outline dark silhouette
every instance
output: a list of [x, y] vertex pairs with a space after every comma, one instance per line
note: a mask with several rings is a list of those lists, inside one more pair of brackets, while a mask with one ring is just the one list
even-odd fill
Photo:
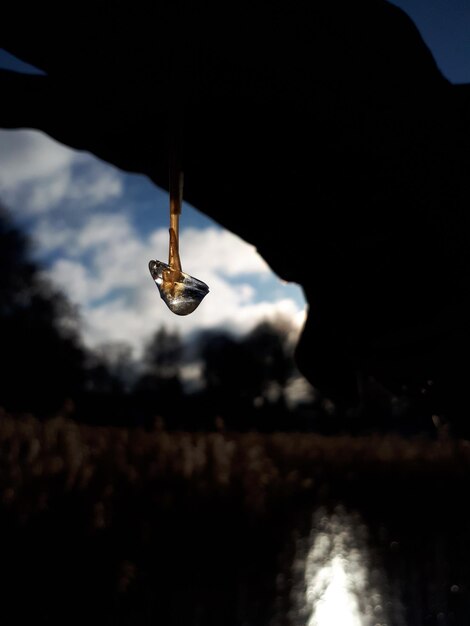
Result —
[[144, 371], [135, 384], [133, 394], [139, 421], [152, 424], [157, 416], [165, 418], [166, 427], [176, 427], [181, 426], [186, 407], [183, 402], [184, 392], [180, 374], [183, 345], [179, 336], [176, 332], [171, 332], [162, 327], [155, 334], [148, 344], [144, 353], [143, 364]]
[[285, 334], [281, 328], [264, 321], [245, 337], [237, 338], [226, 332], [218, 331], [202, 334], [200, 338], [200, 348], [202, 361], [204, 388], [201, 395], [205, 402], [203, 412], [220, 416], [229, 430], [238, 430], [257, 429], [262, 431], [289, 430], [300, 426], [295, 416], [295, 411], [289, 411], [286, 405], [285, 393], [288, 380], [295, 372], [293, 357], [289, 352]]
[[[45, 279], [38, 264], [31, 260], [28, 240], [12, 223], [7, 212], [0, 208], [0, 342], [2, 358], [2, 374], [0, 386], [0, 407], [18, 415], [29, 412], [40, 418], [49, 418], [59, 413], [97, 424], [123, 424], [129, 421], [130, 405], [120, 361], [125, 360], [125, 351], [122, 346], [107, 346], [103, 354], [93, 353], [82, 344], [80, 334], [80, 320], [77, 312], [66, 297]], [[129, 364], [124, 371], [129, 374]]]
[[0, 209], [0, 342], [2, 357], [2, 373], [0, 389], [0, 406], [16, 412], [32, 411], [39, 416], [50, 415], [62, 408], [67, 401], [81, 392], [85, 385], [85, 353], [81, 347], [78, 336], [78, 322], [76, 313], [65, 297], [41, 277], [38, 266], [29, 259], [26, 239], [11, 224], [4, 211]]
[[[413, 23], [402, 11], [383, 0], [320, 2], [189, 2], [168, 0], [151, 3], [139, 1], [114, 4], [86, 1], [76, 5], [72, 21], [53, 2], [31, 6], [26, 21], [20, 4], [10, 2], [2, 14], [2, 45], [10, 52], [47, 72], [47, 76], [28, 76], [2, 71], [2, 127], [38, 127], [66, 144], [92, 152], [123, 169], [146, 174], [158, 185], [168, 187], [168, 150], [176, 112], [184, 111], [185, 199], [254, 245], [281, 277], [302, 284], [309, 304], [309, 315], [296, 357], [304, 375], [342, 410], [356, 410], [367, 401], [358, 394], [371, 386], [391, 406], [405, 391], [412, 399], [410, 403], [429, 417], [432, 412], [464, 414], [468, 406], [463, 388], [468, 375], [469, 331], [469, 284], [468, 173], [469, 167], [468, 113], [470, 98], [467, 86], [453, 86], [443, 77]], [[421, 392], [432, 381], [432, 401], [421, 407]]]
[[[262, 322], [245, 336], [237, 337], [223, 330], [201, 332], [183, 343], [178, 334], [162, 328], [157, 331], [145, 349], [140, 374], [131, 389], [129, 397], [135, 422], [153, 427], [158, 416], [168, 430], [204, 431], [225, 428], [232, 431], [255, 430], [269, 432], [279, 430], [286, 431], [298, 429], [315, 430], [319, 411], [310, 401], [304, 407], [303, 423], [300, 417], [299, 404], [293, 398], [289, 407], [286, 401], [287, 387], [293, 378], [300, 376], [294, 365], [292, 350], [288, 340], [288, 324]], [[187, 366], [193, 371], [189, 381], [182, 372]]]

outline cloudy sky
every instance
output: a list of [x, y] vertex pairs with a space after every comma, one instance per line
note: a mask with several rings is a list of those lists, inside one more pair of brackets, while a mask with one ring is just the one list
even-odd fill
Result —
[[[135, 348], [136, 357], [146, 339], [162, 325], [179, 330], [182, 335], [200, 329], [221, 326], [240, 332], [247, 331], [262, 319], [288, 315], [299, 329], [305, 316], [305, 305], [301, 289], [295, 285], [282, 283], [270, 270], [254, 249], [189, 206], [183, 208], [180, 248], [184, 270], [208, 284], [211, 292], [191, 316], [178, 318], [166, 308], [148, 271], [148, 260], [153, 259], [167, 260], [168, 250], [168, 196], [142, 176], [126, 174], [86, 153], [70, 150], [37, 131], [23, 130], [0, 130], [0, 202], [10, 209], [17, 223], [31, 235], [36, 258], [43, 264], [48, 275], [80, 307], [85, 341], [91, 346], [114, 340], [128, 342]], [[413, 18], [444, 74], [454, 82], [470, 82], [470, 3], [465, 0], [395, 0], [397, 4]], [[0, 50], [0, 67], [25, 71], [29, 70]]]
[[144, 341], [163, 324], [168, 328], [177, 328], [183, 334], [199, 329], [221, 326], [240, 332], [247, 331], [263, 318], [273, 318], [282, 314], [290, 317], [299, 328], [304, 314], [304, 302], [299, 286], [284, 284], [272, 273], [253, 247], [209, 220], [188, 205], [183, 208], [180, 247], [184, 269], [210, 286], [210, 293], [191, 316], [181, 318], [174, 315], [166, 308], [148, 271], [148, 260], [153, 259], [168, 260], [168, 196], [149, 182], [145, 177], [126, 174], [86, 153], [73, 151], [52, 140], [41, 132], [26, 130], [0, 130], [0, 199], [11, 210], [17, 222], [32, 235], [35, 256], [46, 266], [48, 275], [81, 309], [85, 340], [92, 346], [114, 340], [130, 342], [138, 351]]

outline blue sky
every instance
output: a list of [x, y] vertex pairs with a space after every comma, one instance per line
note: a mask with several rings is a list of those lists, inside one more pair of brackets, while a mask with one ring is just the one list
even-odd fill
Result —
[[[0, 201], [11, 210], [18, 224], [32, 236], [35, 256], [44, 264], [46, 273], [79, 307], [82, 316], [84, 340], [92, 347], [111, 341], [124, 341], [132, 345], [137, 356], [144, 342], [162, 325], [179, 330], [183, 335], [200, 329], [222, 327], [244, 333], [262, 319], [283, 316], [292, 320], [295, 328], [300, 329], [305, 313], [305, 304], [300, 286], [282, 283], [269, 269], [253, 248], [219, 226], [188, 205], [184, 204], [181, 228], [181, 253], [184, 270], [209, 284], [211, 292], [191, 316], [184, 318], [175, 317], [163, 304], [146, 266], [151, 258], [166, 260], [168, 245], [168, 196], [142, 176], [127, 174], [83, 152], [72, 151], [37, 131], [23, 130], [0, 130]], [[466, 0], [396, 0], [395, 4], [407, 12], [414, 21], [434, 55], [441, 71], [453, 82], [470, 82], [470, 2]], [[5, 52], [0, 51], [0, 67], [21, 71], [33, 71]]]
[[458, 83], [470, 82], [470, 2], [466, 0], [392, 0], [394, 4], [406, 12], [414, 22], [426, 43], [431, 50], [440, 69], [451, 82]]

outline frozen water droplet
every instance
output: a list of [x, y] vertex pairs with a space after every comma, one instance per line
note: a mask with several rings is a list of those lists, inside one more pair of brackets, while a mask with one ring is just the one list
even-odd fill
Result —
[[149, 271], [159, 290], [161, 297], [173, 313], [183, 316], [191, 313], [198, 307], [200, 303], [209, 291], [208, 285], [201, 281], [179, 270], [173, 268], [167, 264], [159, 261], [151, 260], [149, 263]]

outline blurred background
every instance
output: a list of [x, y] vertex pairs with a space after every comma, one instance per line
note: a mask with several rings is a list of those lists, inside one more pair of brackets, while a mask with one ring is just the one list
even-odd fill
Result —
[[[466, 440], [455, 440], [440, 421], [401, 421], [400, 416], [346, 419], [299, 374], [292, 356], [306, 315], [301, 287], [280, 281], [253, 248], [185, 203], [182, 216], [181, 249], [183, 268], [210, 285], [210, 294], [190, 318], [176, 318], [164, 305], [146, 267], [151, 258], [165, 260], [168, 242], [168, 196], [143, 176], [124, 173], [86, 153], [64, 147], [37, 130], [0, 130], [0, 341], [3, 367], [0, 388], [0, 540], [2, 548], [0, 617], [5, 625], [33, 620], [41, 624], [90, 622], [100, 624], [360, 626], [470, 624], [469, 519], [465, 501], [469, 483], [470, 446]], [[470, 82], [470, 5], [462, 0], [395, 1], [414, 21], [445, 76], [454, 83]], [[0, 50], [0, 67], [21, 72], [41, 72]]]

